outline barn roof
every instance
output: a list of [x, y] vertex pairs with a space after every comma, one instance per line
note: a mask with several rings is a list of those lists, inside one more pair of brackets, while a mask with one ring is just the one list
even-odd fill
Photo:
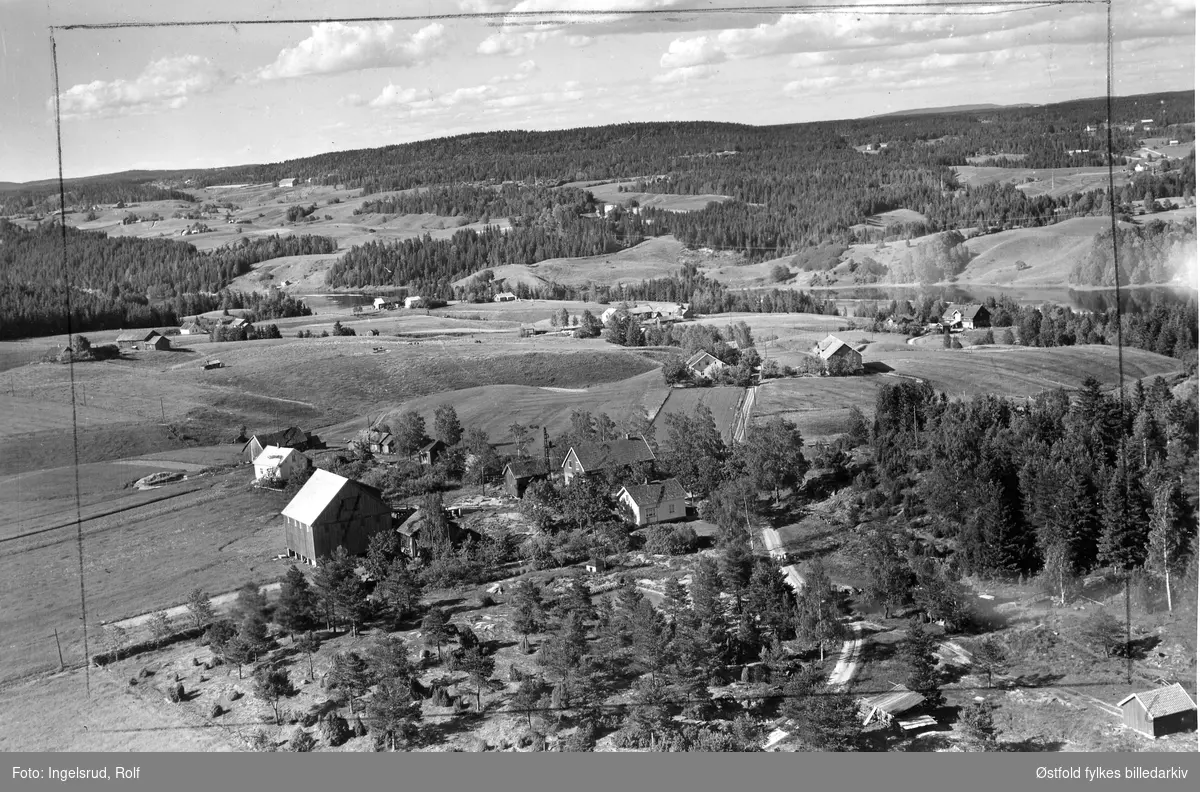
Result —
[[123, 332], [118, 335], [116, 340], [119, 342], [142, 342], [149, 341], [154, 337], [160, 335], [156, 330], [133, 330]]
[[[267, 433], [259, 433], [252, 436], [251, 441], [257, 439], [260, 445], [264, 447], [271, 445], [283, 447], [292, 447], [306, 443], [310, 440], [310, 435], [297, 427], [290, 427], [285, 429]], [[249, 440], [246, 445], [249, 446]]]
[[616, 466], [652, 461], [655, 459], [653, 452], [644, 438], [640, 437], [635, 439], [605, 441], [582, 444], [571, 448], [584, 471], [594, 471]]
[[1143, 707], [1151, 718], [1156, 718], [1196, 709], [1196, 705], [1183, 687], [1178, 682], [1173, 685], [1149, 691], [1130, 694], [1119, 702], [1118, 706], [1122, 707], [1131, 700], [1136, 699]]
[[439, 449], [445, 447], [445, 443], [439, 439], [434, 439], [420, 448], [421, 453]]
[[322, 469], [316, 469], [312, 476], [282, 511], [283, 516], [288, 517], [306, 525], [311, 525], [340, 494], [345, 487], [350, 484], [350, 480]]
[[664, 481], [638, 485], [627, 485], [622, 488], [640, 508], [655, 507], [667, 501], [686, 498], [686, 493], [678, 480], [673, 477]]
[[831, 335], [818, 344], [818, 354], [821, 359], [828, 360], [834, 356], [840, 354], [845, 350], [858, 354], [854, 348], [834, 336]]
[[910, 710], [918, 706], [926, 700], [922, 695], [907, 688], [902, 685], [896, 685], [891, 691], [872, 697], [863, 699], [862, 703], [865, 708], [872, 712], [877, 710], [894, 716]]
[[509, 462], [506, 466], [506, 471], [511, 470], [515, 478], [520, 479], [538, 476], [547, 475], [548, 473], [544, 459], [540, 458], [531, 458], [529, 459], [520, 459]]

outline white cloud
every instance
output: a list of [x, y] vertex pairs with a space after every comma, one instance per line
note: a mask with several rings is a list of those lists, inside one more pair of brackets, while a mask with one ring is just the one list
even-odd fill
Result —
[[707, 36], [701, 36], [689, 39], [677, 39], [669, 45], [668, 52], [663, 54], [660, 60], [660, 66], [669, 69], [677, 69], [718, 63], [726, 59], [727, 55], [723, 52], [714, 40]]
[[419, 91], [414, 88], [404, 88], [390, 83], [380, 94], [369, 102], [370, 106], [377, 109], [396, 108], [408, 111], [425, 111], [455, 107], [460, 105], [476, 103], [496, 93], [496, 88], [491, 85], [482, 85], [470, 87], [463, 87], [437, 97], [428, 91]]
[[314, 74], [328, 74], [374, 68], [418, 65], [429, 60], [444, 47], [447, 37], [445, 27], [438, 23], [433, 23], [411, 34], [404, 33], [389, 23], [358, 25], [330, 22], [312, 26], [310, 36], [295, 46], [282, 50], [273, 63], [258, 71], [258, 77], [263, 80], [282, 79]]
[[[60, 111], [63, 118], [82, 118], [140, 114], [183, 107], [193, 96], [210, 93], [231, 82], [231, 78], [208, 59], [193, 54], [154, 60], [133, 80], [118, 79], [109, 81], [98, 80], [88, 83], [74, 85], [60, 95]], [[47, 105], [53, 107], [53, 98]]]
[[682, 66], [652, 77], [653, 83], [664, 84], [685, 83], [699, 79], [704, 79], [714, 76], [717, 72], [716, 66], [703, 64], [692, 66]]
[[521, 82], [527, 80], [538, 71], [538, 66], [532, 59], [521, 62], [514, 73], [497, 75], [489, 81], [494, 84], [499, 83]]

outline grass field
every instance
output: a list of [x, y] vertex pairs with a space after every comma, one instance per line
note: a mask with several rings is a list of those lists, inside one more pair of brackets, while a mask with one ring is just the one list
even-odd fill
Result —
[[[265, 581], [279, 576], [285, 567], [271, 558], [283, 550], [282, 528], [277, 516], [287, 499], [280, 493], [252, 489], [249, 472], [244, 467], [225, 473], [201, 477], [139, 495], [113, 499], [106, 505], [126, 510], [83, 522], [84, 560], [90, 647], [95, 652], [101, 642], [97, 624], [183, 602], [190, 589], [198, 586], [215, 593], [230, 590], [249, 579]], [[0, 543], [0, 575], [9, 591], [23, 592], [5, 604], [5, 640], [0, 646], [0, 682], [58, 666], [52, 631], [57, 628], [67, 663], [81, 661], [83, 632], [79, 624], [79, 563], [74, 523], [60, 529]], [[121, 466], [102, 475], [109, 480], [139, 473], [139, 467]], [[26, 525], [46, 525], [55, 515], [45, 513]], [[68, 507], [58, 514], [73, 521], [73, 509]], [[103, 491], [90, 491], [88, 498], [104, 498]], [[183, 493], [171, 498], [173, 486]], [[163, 499], [150, 503], [151, 496]]]
[[[961, 184], [972, 187], [995, 183], [1014, 183], [1029, 197], [1044, 195], [1058, 197], [1107, 187], [1109, 170], [1105, 167], [1086, 167], [1045, 169], [955, 166]], [[1116, 187], [1122, 187], [1127, 179], [1120, 178]]]
[[502, 453], [510, 452], [508, 427], [515, 422], [530, 426], [538, 433], [544, 426], [552, 437], [570, 427], [570, 413], [576, 409], [590, 411], [594, 416], [604, 412], [621, 427], [636, 415], [653, 415], [667, 398], [668, 390], [657, 368], [623, 380], [582, 389], [556, 389], [517, 385], [495, 385], [461, 389], [449, 394], [430, 395], [411, 400], [386, 415], [385, 421], [405, 411], [415, 410], [425, 417], [427, 427], [432, 427], [434, 410], [442, 403], [452, 404], [464, 426], [478, 427], [486, 431], [493, 442], [501, 444], [498, 450]]
[[[975, 256], [955, 281], [965, 284], [989, 284], [1019, 287], [1064, 286], [1068, 284], [1071, 270], [1088, 257], [1098, 234], [1111, 227], [1111, 221], [1104, 217], [1071, 218], [1051, 226], [1011, 230], [973, 238], [966, 242], [966, 246]], [[1017, 270], [1016, 261], [1024, 261], [1029, 269]]]
[[896, 378], [876, 376], [838, 378], [828, 377], [809, 377], [766, 381], [757, 391], [753, 416], [757, 421], [777, 416], [795, 423], [805, 440], [831, 439], [845, 432], [850, 407], [858, 407], [870, 420], [874, 412], [877, 392], [883, 387], [898, 382]]
[[745, 394], [745, 389], [731, 386], [717, 386], [706, 388], [673, 388], [662, 405], [654, 419], [653, 425], [656, 439], [661, 443], [668, 438], [667, 417], [673, 414], [681, 414], [690, 417], [699, 405], [703, 404], [711, 410], [717, 428], [722, 434], [727, 444], [731, 442], [731, 435], [740, 403]]

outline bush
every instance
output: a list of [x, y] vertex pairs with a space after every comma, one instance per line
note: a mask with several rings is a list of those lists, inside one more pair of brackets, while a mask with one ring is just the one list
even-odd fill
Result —
[[276, 752], [276, 747], [267, 734], [261, 731], [258, 731], [251, 737], [250, 744], [252, 750], [260, 752]]
[[288, 750], [292, 752], [310, 752], [316, 747], [316, 741], [308, 732], [302, 731], [298, 731], [293, 737], [289, 743]]
[[329, 712], [322, 720], [320, 726], [320, 732], [323, 739], [332, 747], [338, 747], [351, 738], [352, 732], [346, 719], [335, 712]]
[[698, 538], [691, 526], [674, 526], [666, 524], [655, 524], [646, 529], [645, 551], [653, 554], [680, 555], [692, 552], [698, 546]]

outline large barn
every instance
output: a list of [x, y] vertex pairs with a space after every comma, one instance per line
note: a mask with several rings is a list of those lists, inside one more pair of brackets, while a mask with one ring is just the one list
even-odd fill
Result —
[[1149, 691], [1134, 693], [1121, 700], [1118, 704], [1122, 711], [1123, 725], [1152, 738], [1157, 738], [1180, 732], [1191, 731], [1197, 729], [1197, 706], [1182, 686], [1177, 684]]
[[814, 348], [814, 353], [827, 364], [839, 364], [850, 372], [860, 372], [863, 368], [862, 354], [853, 347], [831, 334], [822, 339]]
[[392, 528], [392, 511], [377, 489], [318, 468], [282, 512], [286, 522], [285, 532], [288, 555], [315, 565], [321, 559], [329, 557], [340, 546], [353, 556], [365, 553], [371, 535]]

